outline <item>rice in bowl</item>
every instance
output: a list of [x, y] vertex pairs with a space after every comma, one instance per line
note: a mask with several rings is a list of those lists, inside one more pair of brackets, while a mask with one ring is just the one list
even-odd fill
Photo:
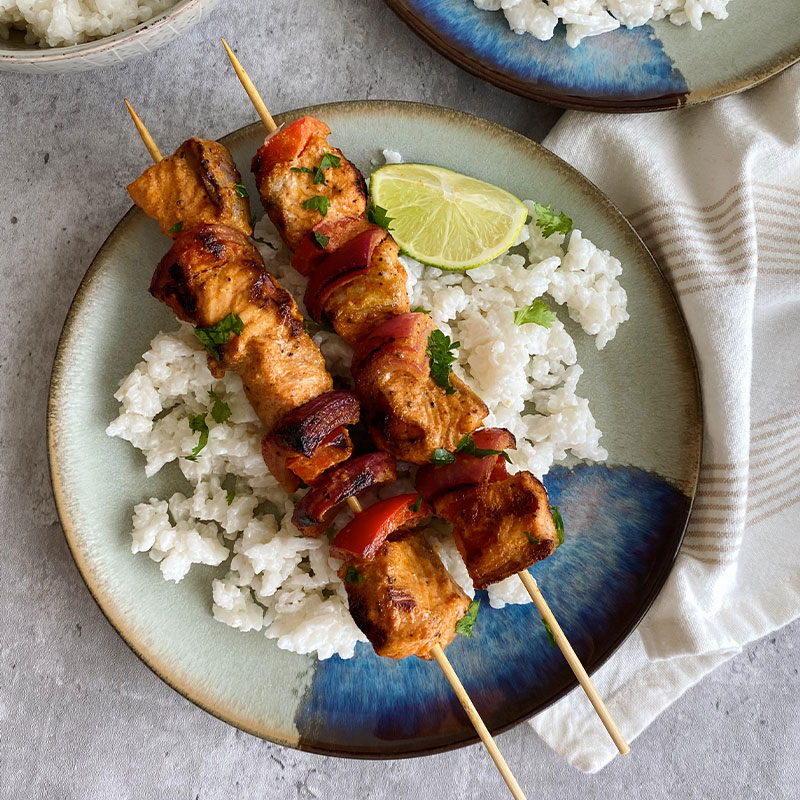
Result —
[[[160, 333], [115, 394], [121, 410], [106, 432], [129, 441], [146, 456], [145, 473], [151, 477], [170, 461], [177, 461], [188, 487], [166, 499], [152, 497], [134, 507], [131, 551], [145, 552], [158, 563], [165, 580], [179, 582], [196, 563], [219, 568], [219, 577], [209, 579], [209, 598], [215, 619], [242, 631], [262, 631], [282, 649], [324, 657], [352, 657], [357, 643], [367, 641], [348, 613], [346, 590], [336, 574], [341, 562], [329, 556], [328, 538], [305, 538], [291, 523], [293, 503], [265, 467], [259, 447], [263, 429], [244, 395], [239, 377], [231, 372], [216, 381], [207, 369], [206, 352], [186, 324], [173, 333]], [[555, 462], [570, 454], [580, 459], [602, 460], [607, 457], [588, 400], [577, 393], [581, 373], [573, 340], [557, 317], [549, 328], [533, 323], [515, 325], [513, 312], [544, 294], [584, 328], [601, 350], [627, 318], [625, 290], [619, 285], [620, 262], [574, 230], [568, 237], [557, 233], [545, 239], [533, 220], [523, 228], [516, 247], [491, 263], [465, 273], [444, 273], [404, 257], [411, 307], [428, 310], [438, 327], [461, 343], [455, 370], [485, 401], [491, 412], [485, 424], [507, 427], [518, 437], [510, 471], [526, 468], [541, 478]], [[426, 532], [448, 570], [471, 597], [475, 593], [446, 525], [436, 523]], [[291, 269], [286, 249], [262, 249], [267, 269], [301, 302], [305, 280]], [[332, 374], [347, 381], [352, 351], [338, 336], [322, 331], [315, 335]], [[513, 577], [488, 589], [492, 607], [531, 602], [521, 582]], [[190, 415], [206, 414], [209, 441], [194, 461], [187, 458], [198, 444], [198, 433], [190, 428]], [[379, 496], [412, 490], [414, 467], [400, 467], [400, 482], [377, 491]], [[214, 420], [211, 392], [231, 409], [226, 421]], [[258, 237], [278, 243], [277, 233], [266, 218], [258, 224]], [[534, 203], [525, 202], [534, 217]]]

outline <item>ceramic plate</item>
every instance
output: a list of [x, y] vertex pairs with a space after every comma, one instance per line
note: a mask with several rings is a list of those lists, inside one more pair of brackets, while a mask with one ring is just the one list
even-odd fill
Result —
[[519, 36], [510, 30], [502, 13], [481, 11], [469, 0], [386, 0], [389, 6], [429, 44], [459, 66], [500, 87], [529, 98], [569, 108], [621, 112], [665, 110], [703, 102], [752, 87], [800, 59], [800, 29], [797, 0], [731, 0], [728, 6], [729, 18], [721, 22], [704, 14], [702, 31], [661, 21], [631, 30], [623, 29], [583, 40], [575, 50], [566, 44], [564, 25], [559, 25], [552, 40], [541, 42], [528, 34]]
[[[322, 661], [282, 651], [260, 633], [243, 634], [212, 620], [210, 580], [227, 570], [195, 566], [181, 584], [165, 583], [152, 560], [130, 552], [130, 519], [134, 503], [187, 488], [177, 469], [145, 479], [142, 456], [125, 442], [103, 434], [118, 409], [112, 394], [159, 330], [175, 330], [174, 316], [146, 292], [152, 271], [169, 245], [154, 223], [135, 208], [124, 217], [98, 253], [79, 288], [63, 330], [53, 370], [49, 411], [49, 446], [54, 493], [67, 539], [84, 579], [105, 614], [134, 651], [171, 686], [213, 714], [249, 732], [289, 746], [340, 756], [392, 757], [419, 755], [474, 742], [476, 736], [436, 663], [411, 658], [398, 662], [378, 658], [368, 645], [359, 644], [354, 659]], [[553, 503], [559, 505], [568, 524], [566, 544], [533, 571], [565, 631], [590, 670], [604, 661], [633, 629], [658, 592], [679, 549], [694, 492], [701, 445], [701, 415], [694, 357], [681, 314], [660, 272], [635, 232], [600, 191], [557, 157], [522, 136], [484, 120], [440, 108], [393, 102], [354, 102], [322, 106], [281, 115], [280, 122], [311, 112], [331, 125], [333, 142], [367, 172], [384, 147], [399, 151], [409, 160], [432, 162], [495, 182], [522, 197], [545, 199], [568, 212], [588, 237], [622, 258], [631, 318], [602, 353], [571, 324], [585, 372], [580, 393], [589, 398], [610, 455], [608, 463], [555, 467], [545, 479]], [[459, 636], [447, 652], [489, 727], [496, 732], [527, 718], [570, 689], [576, 683], [560, 652], [551, 648], [533, 605], [492, 610], [485, 601], [473, 641]], [[264, 136], [262, 127], [253, 124], [224, 138], [246, 177], [251, 197], [258, 197], [247, 166]]]

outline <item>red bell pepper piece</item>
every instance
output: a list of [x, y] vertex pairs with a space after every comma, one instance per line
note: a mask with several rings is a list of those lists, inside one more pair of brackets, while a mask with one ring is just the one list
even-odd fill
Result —
[[269, 135], [253, 159], [251, 166], [252, 171], [257, 175], [270, 170], [279, 164], [290, 162], [299, 156], [313, 137], [317, 135], [327, 137], [331, 132], [330, 128], [323, 122], [310, 116], [305, 116]]
[[423, 519], [431, 514], [431, 508], [417, 494], [411, 493], [396, 496], [377, 502], [360, 513], [337, 534], [331, 545], [331, 555], [345, 560], [355, 557], [363, 559], [371, 559], [388, 537], [396, 530], [409, 522]]

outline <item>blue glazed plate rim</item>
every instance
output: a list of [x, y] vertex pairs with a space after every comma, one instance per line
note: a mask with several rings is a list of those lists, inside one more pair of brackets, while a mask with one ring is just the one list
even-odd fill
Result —
[[[67, 344], [71, 330], [78, 324], [79, 313], [87, 296], [106, 266], [104, 255], [113, 247], [121, 229], [137, 210], [133, 207], [122, 217], [96, 253], [75, 294], [64, 323], [53, 362], [48, 398], [47, 417], [47, 443], [49, 472], [58, 514], [71, 555], [92, 597], [108, 621], [138, 658], [165, 683], [195, 705], [224, 722], [260, 738], [299, 750], [327, 756], [376, 760], [416, 757], [444, 752], [477, 743], [479, 737], [471, 730], [444, 745], [394, 751], [351, 751], [316, 745], [301, 735], [299, 741], [290, 741], [243, 723], [227, 710], [202, 701], [180, 685], [124, 628], [103, 606], [101, 589], [95, 584], [77, 542], [77, 533], [73, 528], [61, 484], [57, 434], [59, 388], [64, 370], [68, 369]], [[647, 577], [647, 591], [642, 594], [638, 607], [608, 646], [584, 666], [590, 674], [602, 666], [634, 631], [659, 594], [675, 562], [683, 540], [695, 497], [704, 430], [698, 369], [694, 345], [682, 312], [659, 266], [632, 226], [605, 194], [573, 167], [540, 145], [505, 127], [473, 115], [439, 106], [405, 101], [379, 100], [335, 102], [296, 109], [274, 116], [279, 124], [308, 114], [324, 118], [330, 112], [363, 113], [397, 110], [407, 116], [413, 115], [444, 118], [459, 125], [482, 126], [489, 133], [504, 137], [530, 150], [535, 156], [587, 185], [605, 210], [634, 237], [641, 250], [666, 286], [688, 345], [698, 410], [697, 431], [699, 448], [684, 524], [673, 536], [671, 547], [665, 547], [665, 556]], [[504, 724], [491, 726], [491, 733], [497, 734], [516, 726], [551, 705], [578, 685], [574, 678], [563, 689], [535, 707]], [[220, 142], [229, 145], [243, 138], [249, 139], [261, 131], [261, 123], [252, 123], [220, 138]]]
[[756, 73], [732, 78], [723, 86], [691, 89], [685, 93], [668, 93], [646, 98], [635, 98], [623, 96], [592, 96], [567, 93], [545, 82], [529, 81], [519, 79], [477, 58], [425, 21], [407, 0], [384, 0], [388, 7], [428, 45], [450, 61], [471, 74], [504, 90], [529, 99], [567, 109], [608, 113], [641, 113], [674, 110], [703, 104], [754, 88], [800, 61], [800, 40], [795, 50]]

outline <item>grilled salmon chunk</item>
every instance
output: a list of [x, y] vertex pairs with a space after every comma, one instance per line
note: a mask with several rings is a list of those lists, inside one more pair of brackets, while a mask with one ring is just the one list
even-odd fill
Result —
[[428, 338], [436, 326], [426, 314], [410, 313], [394, 317], [374, 330], [355, 350], [352, 367], [356, 392], [361, 400], [365, 419], [373, 439], [379, 448], [403, 460], [418, 464], [429, 463], [435, 449], [441, 448], [453, 451], [463, 436], [479, 427], [488, 413], [486, 405], [466, 384], [453, 374], [449, 376], [452, 393], [435, 382], [430, 373], [430, 363], [426, 350]]
[[220, 223], [235, 228], [248, 236], [252, 233], [249, 202], [241, 184], [241, 176], [227, 148], [214, 141], [190, 138], [181, 145], [175, 153], [150, 167], [136, 180], [126, 187], [133, 201], [160, 224], [161, 232], [174, 238], [181, 232], [203, 223]]
[[201, 225], [181, 234], [157, 267], [150, 286], [151, 294], [169, 306], [180, 319], [204, 328], [218, 323], [231, 313], [238, 315], [244, 325], [241, 334], [231, 336], [219, 346], [220, 358], [209, 355], [209, 365], [213, 375], [220, 377], [228, 367], [241, 375], [245, 392], [256, 413], [269, 431], [286, 413], [332, 388], [332, 382], [320, 350], [304, 330], [303, 319], [293, 298], [265, 269], [261, 256], [245, 234], [223, 225]]
[[354, 559], [338, 570], [347, 590], [350, 611], [357, 625], [367, 637], [379, 656], [400, 659], [413, 655], [426, 659], [431, 659], [430, 651], [436, 643], [445, 648], [456, 635], [455, 625], [466, 614], [470, 600], [455, 582], [421, 533], [415, 532], [398, 539], [386, 541], [371, 560]]
[[437, 515], [452, 523], [455, 542], [476, 588], [481, 589], [509, 577], [552, 554], [557, 546], [557, 535], [544, 486], [529, 472], [520, 472], [504, 480], [480, 484], [469, 488], [454, 490], [432, 501]]
[[[366, 212], [367, 186], [359, 170], [345, 158], [340, 150], [331, 146], [326, 139], [331, 130], [324, 123], [306, 117], [271, 136], [259, 150], [253, 160], [252, 165], [263, 206], [289, 248], [294, 251], [309, 232], [324, 219], [331, 220], [341, 217], [361, 217]], [[317, 174], [327, 153], [337, 165], [324, 168]]]

